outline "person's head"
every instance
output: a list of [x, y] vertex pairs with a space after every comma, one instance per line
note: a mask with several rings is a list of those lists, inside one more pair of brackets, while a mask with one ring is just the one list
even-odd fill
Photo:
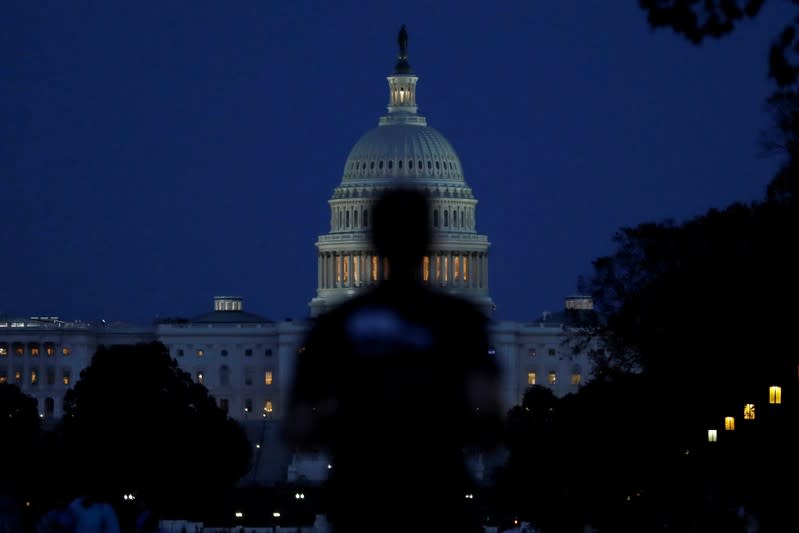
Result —
[[387, 189], [378, 199], [373, 208], [371, 233], [372, 241], [378, 254], [389, 259], [390, 271], [399, 274], [405, 274], [415, 270], [422, 258], [429, 250], [431, 239], [431, 230], [429, 222], [429, 208], [427, 198], [420, 190], [405, 186]]

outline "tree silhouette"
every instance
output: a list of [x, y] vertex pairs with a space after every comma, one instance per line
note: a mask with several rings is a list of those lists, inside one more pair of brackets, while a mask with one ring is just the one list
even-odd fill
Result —
[[[652, 28], [669, 27], [693, 43], [698, 45], [708, 38], [721, 38], [733, 32], [737, 25], [758, 15], [766, 0], [639, 0], [641, 8], [647, 12], [647, 21]], [[799, 54], [796, 47], [799, 16], [785, 25], [774, 38], [768, 53], [768, 75], [779, 87], [785, 89], [795, 85], [799, 74]], [[790, 0], [795, 5], [799, 8], [799, 0]]]
[[204, 386], [193, 382], [189, 374], [180, 369], [163, 343], [100, 347], [74, 387], [66, 393], [62, 427], [67, 453], [74, 458], [73, 479], [85, 481], [81, 489], [112, 491], [109, 496], [117, 498], [123, 493], [134, 492], [161, 512], [187, 513], [181, 517], [192, 516], [236, 483], [248, 469], [251, 449], [242, 428], [220, 408]]
[[0, 496], [5, 494], [20, 497], [32, 488], [32, 465], [36, 464], [37, 449], [40, 437], [40, 423], [36, 399], [22, 392], [18, 386], [14, 384], [2, 383], [0, 387], [0, 456], [9, 458], [0, 477]]

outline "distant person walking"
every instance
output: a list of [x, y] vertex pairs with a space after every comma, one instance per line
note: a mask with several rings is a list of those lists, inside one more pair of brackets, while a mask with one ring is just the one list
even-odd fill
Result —
[[329, 451], [333, 462], [329, 482], [329, 517], [334, 533], [346, 533], [368, 530], [387, 532], [410, 531], [462, 532], [483, 531], [477, 513], [466, 497], [473, 482], [465, 465], [464, 451], [471, 448], [489, 449], [499, 443], [502, 418], [498, 390], [499, 369], [489, 350], [487, 317], [471, 303], [427, 287], [419, 281], [421, 265], [430, 244], [429, 204], [422, 191], [403, 187], [388, 190], [377, 201], [372, 211], [372, 241], [380, 257], [388, 259], [388, 279], [317, 318], [297, 359], [285, 434], [294, 448]]

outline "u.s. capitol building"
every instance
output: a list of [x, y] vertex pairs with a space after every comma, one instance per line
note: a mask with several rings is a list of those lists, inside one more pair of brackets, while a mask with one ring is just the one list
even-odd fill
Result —
[[[316, 241], [318, 269], [316, 295], [309, 301], [310, 320], [273, 321], [246, 310], [241, 296], [218, 296], [213, 299], [213, 309], [188, 319], [156, 321], [153, 325], [140, 326], [118, 323], [65, 322], [53, 317], [0, 317], [0, 383], [17, 383], [25, 393], [37, 399], [41, 418], [52, 421], [61, 417], [63, 397], [100, 345], [161, 341], [183, 369], [207, 387], [223, 408], [245, 426], [254, 446], [254, 465], [245, 481], [274, 482], [304, 476], [312, 478], [324, 475], [325, 461], [299, 460], [281, 445], [279, 430], [296, 354], [314, 317], [389, 275], [387, 263], [372, 248], [368, 237], [372, 203], [385, 188], [399, 182], [415, 184], [429, 196], [434, 245], [420, 267], [419, 280], [436, 288], [472, 300], [490, 316], [495, 306], [489, 291], [489, 240], [477, 231], [477, 200], [465, 179], [459, 156], [447, 140], [417, 111], [417, 77], [409, 65], [406, 50], [402, 45], [392, 74], [388, 76], [389, 98], [387, 113], [357, 141], [344, 164], [343, 175], [330, 200], [330, 229]], [[577, 390], [590, 374], [590, 364], [583, 356], [573, 356], [563, 344], [569, 330], [565, 309], [591, 309], [591, 300], [583, 296], [565, 297], [564, 309], [527, 322], [493, 321], [491, 326], [492, 348], [503, 371], [502, 396], [507, 409], [518, 404], [529, 385], [540, 384], [549, 387], [558, 397]]]

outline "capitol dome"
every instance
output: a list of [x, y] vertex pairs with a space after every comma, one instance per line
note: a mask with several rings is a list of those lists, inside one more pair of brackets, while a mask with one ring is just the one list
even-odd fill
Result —
[[394, 123], [379, 126], [365, 133], [352, 149], [346, 162], [343, 174], [343, 182], [389, 178], [411, 178], [437, 181], [464, 181], [460, 161], [454, 149], [443, 135], [434, 128], [419, 124]]
[[369, 228], [372, 204], [386, 188], [400, 184], [417, 187], [428, 196], [431, 212], [433, 248], [420, 265], [419, 280], [430, 286], [471, 299], [487, 312], [495, 308], [488, 291], [488, 239], [476, 231], [476, 200], [465, 180], [460, 160], [454, 148], [440, 132], [427, 125], [426, 117], [419, 115], [416, 100], [417, 78], [407, 61], [407, 35], [403, 28], [400, 34], [400, 50], [393, 74], [387, 77], [389, 88], [388, 113], [379, 119], [378, 126], [368, 131], [355, 143], [345, 163], [341, 180], [329, 201], [331, 215], [329, 232], [317, 239], [318, 282], [317, 295], [310, 301], [311, 315], [315, 316], [388, 277], [389, 267], [387, 260], [376, 253], [370, 241]]

